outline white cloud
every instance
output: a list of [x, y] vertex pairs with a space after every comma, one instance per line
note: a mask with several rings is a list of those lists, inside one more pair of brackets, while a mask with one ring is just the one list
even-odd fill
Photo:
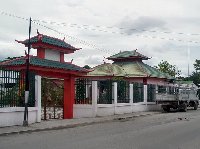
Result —
[[[177, 65], [181, 69], [184, 74], [187, 74], [187, 52], [188, 44], [185, 42], [181, 42], [166, 40], [174, 38], [189, 41], [187, 40], [200, 41], [198, 36], [189, 36], [185, 34], [176, 34], [180, 32], [187, 33], [200, 33], [199, 28], [200, 21], [199, 20], [200, 16], [198, 7], [200, 3], [198, 0], [192, 2], [185, 0], [179, 1], [181, 0], [134, 0], [136, 1], [128, 0], [103, 0], [99, 1], [89, 0], [55, 0], [42, 0], [44, 1], [36, 0], [19, 0], [21, 1], [6, 0], [1, 3], [0, 10], [28, 18], [31, 16], [33, 19], [37, 19], [49, 21], [64, 22], [68, 24], [72, 24], [74, 23], [82, 25], [85, 24], [91, 25], [86, 29], [68, 26], [64, 27], [45, 24], [61, 32], [84, 40], [90, 43], [97, 45], [101, 50], [94, 49], [90, 46], [87, 46], [67, 37], [65, 41], [79, 48], [83, 48], [79, 51], [76, 51], [74, 54], [66, 55], [65, 59], [70, 62], [72, 58], [74, 63], [83, 66], [86, 64], [93, 66], [103, 62], [104, 58], [123, 50], [133, 50], [137, 48], [138, 51], [152, 58], [148, 63], [152, 65], [158, 64], [162, 59], [167, 60], [174, 65]], [[14, 41], [15, 39], [22, 40], [28, 37], [28, 22], [23, 20], [11, 18], [6, 16], [0, 15], [0, 58], [2, 59], [11, 56], [18, 56], [23, 55], [26, 48]], [[32, 35], [36, 35], [36, 28], [42, 33], [62, 39], [64, 36], [32, 23]], [[190, 44], [190, 48], [191, 52], [190, 57], [191, 72], [195, 59], [200, 59], [198, 55], [200, 55], [199, 48], [199, 44]], [[134, 32], [134, 34], [128, 30], [122, 31], [116, 28], [106, 28], [106, 26], [111, 26], [142, 29], [155, 30], [158, 32]], [[161, 33], [166, 31], [173, 32], [169, 34]], [[98, 24], [100, 27], [93, 30]], [[121, 35], [120, 32], [129, 33]], [[98, 31], [100, 30], [106, 31], [107, 32]], [[165, 38], [165, 40], [159, 39], [161, 38]]]

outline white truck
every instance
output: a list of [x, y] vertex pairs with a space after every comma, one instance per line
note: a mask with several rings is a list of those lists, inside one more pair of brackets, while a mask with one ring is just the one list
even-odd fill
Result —
[[197, 110], [199, 103], [199, 99], [197, 91], [198, 91], [198, 87], [193, 83], [186, 81], [188, 82], [180, 82], [176, 84], [172, 87], [173, 89], [174, 90], [169, 93], [166, 88], [166, 92], [159, 93], [159, 91], [156, 95], [156, 103], [161, 105], [163, 110], [167, 112], [168, 112], [172, 109], [176, 109], [177, 110], [186, 112], [187, 111], [187, 107], [193, 107], [195, 111], [196, 110]]

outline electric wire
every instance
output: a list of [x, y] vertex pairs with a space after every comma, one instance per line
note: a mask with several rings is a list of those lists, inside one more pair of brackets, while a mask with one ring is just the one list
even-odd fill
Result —
[[[62, 22], [62, 23], [51, 21], [35, 20], [37, 22], [43, 22], [41, 23], [56, 25], [69, 26], [74, 27], [72, 26], [77, 26], [77, 28], [86, 27], [88, 28], [86, 28], [87, 30], [90, 26], [92, 30], [96, 30], [104, 32], [110, 32], [106, 30], [96, 29], [94, 28], [99, 28], [112, 29], [127, 30], [135, 31], [140, 32], [146, 32], [155, 33], [170, 34], [186, 35], [189, 36], [200, 36], [200, 33], [188, 33], [180, 32], [164, 31], [152, 30], [142, 29], [132, 28], [128, 28], [113, 26], [106, 26], [94, 25], [82, 24], [82, 25], [75, 23], [68, 23]], [[115, 33], [114, 31], [113, 33]], [[124, 34], [123, 32], [122, 34]]]
[[[32, 20], [33, 23], [40, 26], [52, 31], [56, 32], [57, 34], [61, 35], [78, 43], [88, 46], [100, 51], [104, 52], [108, 54], [112, 54], [111, 50], [106, 49], [102, 48], [100, 48], [100, 47], [96, 45], [86, 41], [72, 36], [65, 33], [63, 33], [55, 29], [42, 24], [37, 22], [34, 21], [36, 20]], [[24, 21], [29, 21], [29, 19], [27, 18], [15, 15], [4, 12], [1, 12], [0, 14], [3, 15], [19, 19], [26, 20]]]
[[[76, 37], [71, 36], [61, 32], [57, 30], [47, 26], [41, 23], [49, 24], [48, 23], [52, 25], [59, 25], [66, 26], [66, 23], [59, 23], [54, 21], [50, 21], [38, 20], [33, 19], [32, 21], [33, 23], [43, 27], [47, 29], [55, 32], [74, 41], [79, 43], [93, 48], [99, 50], [108, 54], [113, 54], [113, 52], [111, 50], [100, 48], [97, 45], [93, 44], [81, 39], [79, 39]], [[200, 42], [200, 41], [188, 40], [179, 39], [175, 38], [169, 38], [156, 36], [144, 35], [140, 34], [136, 34], [135, 37], [140, 37], [152, 39], [158, 39], [171, 41], [175, 41], [188, 43], [192, 43], [199, 44]], [[1, 12], [0, 14], [15, 18], [22, 19], [27, 21], [30, 19], [19, 16], [4, 12]], [[121, 34], [123, 35], [127, 33], [111, 31], [111, 33], [116, 34]], [[83, 27], [83, 29], [89, 29], [88, 26], [90, 25], [82, 25]], [[91, 29], [94, 30], [101, 31], [105, 32], [109, 32], [108, 31], [104, 30], [98, 30], [94, 28]], [[158, 32], [153, 30], [152, 31], [142, 29], [144, 30], [139, 30], [141, 31]], [[106, 27], [111, 29], [113, 28], [115, 28], [111, 26], [110, 27]], [[187, 34], [188, 35], [199, 35], [197, 34]], [[70, 25], [75, 25], [77, 26], [79, 24], [72, 24]], [[95, 27], [99, 28], [102, 26], [96, 26]], [[162, 32], [165, 33], [173, 33], [171, 32]], [[180, 33], [177, 34], [185, 34], [180, 32]], [[81, 26], [78, 26], [78, 28], [81, 28]], [[124, 28], [118, 28], [121, 29], [126, 29]], [[138, 30], [136, 29], [131, 29], [134, 30]]]

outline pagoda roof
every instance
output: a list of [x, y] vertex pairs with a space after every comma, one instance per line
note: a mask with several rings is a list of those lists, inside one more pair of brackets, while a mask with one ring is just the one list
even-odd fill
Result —
[[164, 73], [142, 62], [134, 61], [135, 62], [130, 62], [118, 63], [114, 63], [116, 64], [122, 67], [123, 67], [124, 71], [126, 71], [126, 72], [129, 76], [130, 77], [139, 77], [141, 76], [155, 78], [159, 78], [174, 79], [173, 77], [166, 73]]
[[[83, 68], [70, 63], [64, 62], [61, 63], [61, 62], [45, 59], [42, 59], [35, 56], [30, 56], [30, 66], [38, 67], [42, 69], [44, 68], [48, 68], [49, 69], [53, 72], [55, 69], [58, 70], [77, 73], [86, 73], [89, 71]], [[22, 57], [11, 60], [4, 61], [0, 63], [1, 66], [10, 67], [12, 67], [20, 69], [24, 69], [25, 68], [20, 66], [26, 66], [26, 56]]]
[[[71, 51], [70, 52], [66, 52], [67, 53], [71, 53], [75, 51], [80, 49], [81, 48], [76, 48], [71, 45], [67, 43], [63, 40], [56, 38], [45, 35], [38, 33], [39, 34], [35, 36], [30, 38], [30, 42], [32, 46], [32, 48], [36, 48], [44, 46], [48, 48], [48, 45], [50, 45], [52, 49], [60, 49], [58, 50], [65, 52], [67, 49], [67, 51]], [[15, 40], [19, 43], [21, 43], [25, 45], [26, 46], [28, 46], [29, 39], [25, 39], [27, 40], [21, 41]]]
[[136, 51], [138, 50], [135, 50], [131, 51], [123, 51], [109, 57], [107, 59], [115, 61], [115, 60], [119, 60], [122, 59], [120, 60], [124, 59], [122, 60], [131, 59], [137, 59], [148, 60], [149, 58], [148, 57], [143, 55], [138, 52]]
[[119, 66], [115, 64], [105, 63], [100, 65], [99, 65], [93, 68], [92, 71], [87, 74], [87, 76], [126, 76], [126, 74], [122, 67]]
[[133, 61], [135, 62], [129, 62], [108, 64], [107, 63], [105, 64], [99, 65], [93, 68], [93, 71], [90, 72], [86, 75], [89, 76], [119, 76], [131, 78], [138, 77], [136, 78], [146, 77], [155, 78], [170, 79], [168, 80], [175, 79], [173, 77], [165, 73], [161, 72], [158, 70], [148, 65], [143, 63], [144, 62]]

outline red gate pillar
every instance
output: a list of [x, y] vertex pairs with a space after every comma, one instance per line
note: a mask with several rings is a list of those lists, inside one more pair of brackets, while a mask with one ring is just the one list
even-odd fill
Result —
[[63, 118], [66, 119], [72, 119], [73, 117], [73, 106], [74, 102], [75, 90], [75, 78], [72, 76], [71, 75], [69, 79], [65, 79], [64, 82], [64, 101], [63, 114]]

